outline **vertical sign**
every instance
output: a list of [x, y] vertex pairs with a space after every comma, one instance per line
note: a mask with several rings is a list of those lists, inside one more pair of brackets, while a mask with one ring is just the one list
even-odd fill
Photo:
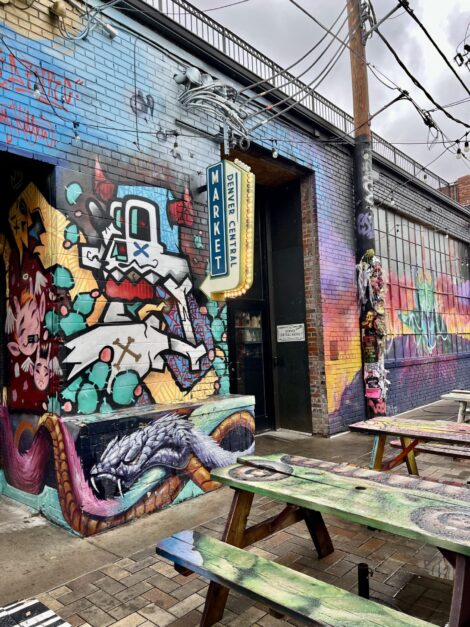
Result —
[[224, 165], [222, 161], [207, 169], [207, 185], [209, 217], [208, 221], [209, 225], [209, 239], [210, 259], [211, 277], [226, 276], [228, 271], [227, 264], [227, 244], [226, 221], [224, 190]]
[[220, 300], [241, 295], [250, 288], [253, 280], [254, 213], [254, 191], [255, 179], [248, 166], [237, 160], [235, 162], [223, 161], [211, 166], [207, 170], [208, 213], [209, 235], [209, 272], [200, 289], [211, 299]]

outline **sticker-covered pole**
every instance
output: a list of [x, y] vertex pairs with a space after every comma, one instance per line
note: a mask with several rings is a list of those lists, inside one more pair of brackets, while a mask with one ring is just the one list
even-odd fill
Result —
[[354, 216], [358, 278], [358, 291], [360, 310], [360, 327], [365, 399], [367, 417], [381, 416], [386, 415], [386, 402], [387, 382], [384, 362], [386, 329], [385, 320], [384, 287], [381, 264], [375, 253], [371, 133], [369, 110], [368, 82], [364, 34], [360, 0], [347, 0], [354, 121]]

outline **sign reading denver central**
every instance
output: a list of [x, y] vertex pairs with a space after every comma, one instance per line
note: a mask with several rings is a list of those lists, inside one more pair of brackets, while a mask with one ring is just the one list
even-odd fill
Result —
[[246, 292], [252, 284], [253, 276], [254, 209], [254, 176], [246, 165], [237, 160], [235, 162], [223, 161], [207, 168], [208, 213], [209, 231], [209, 274], [201, 285], [201, 289], [209, 297], [215, 300], [224, 300], [230, 297], [236, 297]]

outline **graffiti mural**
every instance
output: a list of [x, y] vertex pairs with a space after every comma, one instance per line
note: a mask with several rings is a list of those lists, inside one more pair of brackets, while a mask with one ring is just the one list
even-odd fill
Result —
[[[128, 416], [124, 422], [110, 416], [104, 424], [101, 416], [91, 417], [86, 425], [60, 418], [56, 414], [46, 413], [38, 418], [33, 437], [26, 451], [20, 453], [13, 438], [11, 419], [5, 407], [0, 407], [0, 451], [3, 461], [3, 469], [0, 473], [0, 488], [3, 493], [20, 499], [80, 535], [87, 536], [161, 509], [169, 505], [220, 487], [210, 477], [210, 470], [217, 466], [235, 463], [237, 456], [254, 451], [254, 428], [253, 407], [243, 405], [242, 399], [231, 400], [226, 398], [164, 411], [151, 410], [144, 415]], [[52, 459], [53, 475], [49, 478], [46, 471]]]
[[194, 288], [194, 275], [204, 274], [204, 264], [194, 270], [191, 265], [197, 250], [189, 230], [193, 220], [192, 199], [187, 189], [180, 199], [168, 188], [136, 185], [111, 181], [98, 161], [91, 175], [61, 170], [58, 174], [57, 208], [48, 203], [37, 187], [22, 176], [14, 175], [16, 198], [8, 210], [7, 231], [0, 239], [6, 279], [5, 325], [8, 371], [7, 402], [0, 415], [0, 490], [44, 511], [49, 517], [85, 536], [219, 486], [208, 475], [213, 467], [233, 463], [239, 453], [253, 450], [254, 421], [251, 397], [226, 398], [218, 395], [228, 394], [226, 304], [197, 300], [204, 297]]
[[440, 336], [445, 348], [452, 345], [448, 334], [447, 325], [444, 317], [439, 310], [439, 304], [436, 297], [434, 282], [432, 276], [424, 271], [416, 271], [415, 275], [414, 308], [407, 311], [397, 311], [398, 316], [405, 326], [409, 328], [411, 332], [415, 334], [415, 339], [418, 350], [424, 354], [432, 354], [437, 345], [437, 340]]
[[226, 309], [210, 303], [200, 306], [196, 299], [188, 257], [180, 246], [179, 232], [183, 223], [181, 216], [191, 214], [189, 192], [179, 201], [169, 189], [119, 185], [107, 180], [98, 162], [90, 185], [78, 180], [64, 181], [61, 211], [51, 207], [32, 184], [20, 195], [8, 212], [12, 244], [8, 261], [8, 293], [7, 317], [8, 349], [11, 353], [12, 407], [40, 411], [50, 409], [52, 403], [63, 414], [107, 413], [113, 409], [139, 404], [188, 400], [228, 391], [228, 376], [226, 370]]

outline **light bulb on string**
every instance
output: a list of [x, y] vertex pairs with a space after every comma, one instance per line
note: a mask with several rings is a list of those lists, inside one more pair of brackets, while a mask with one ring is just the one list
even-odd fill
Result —
[[457, 140], [456, 142], [457, 146], [456, 157], [457, 159], [461, 159], [462, 157], [462, 151], [460, 147], [460, 140]]
[[277, 140], [273, 140], [272, 143], [272, 158], [277, 159], [279, 154], [278, 151], [277, 144]]
[[78, 121], [74, 121], [73, 124], [74, 132], [74, 136], [73, 140], [77, 142], [80, 142], [81, 138], [78, 131], [79, 126], [79, 122]]
[[178, 134], [175, 134], [175, 141], [173, 147], [170, 152], [171, 156], [175, 159], [183, 160], [182, 159], [182, 154], [179, 148], [178, 141]]
[[37, 100], [41, 97], [41, 92], [40, 87], [38, 82], [35, 82], [34, 85], [33, 97]]
[[468, 139], [468, 133], [466, 133], [465, 136], [464, 148], [464, 152], [467, 153], [470, 151], [470, 145]]

